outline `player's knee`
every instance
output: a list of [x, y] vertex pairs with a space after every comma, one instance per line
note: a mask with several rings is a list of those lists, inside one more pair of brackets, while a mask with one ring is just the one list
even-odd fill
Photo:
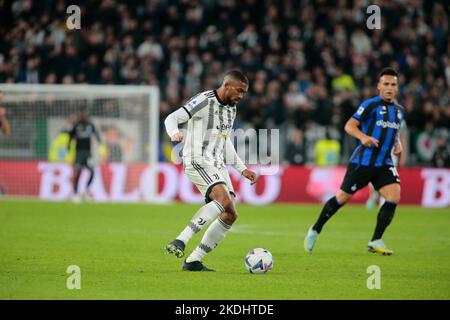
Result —
[[236, 211], [234, 203], [230, 196], [226, 197], [222, 203], [223, 208], [224, 206], [225, 211], [233, 215], [236, 215]]
[[231, 200], [232, 199], [228, 199], [229, 197], [225, 196], [227, 195], [222, 193], [220, 194], [214, 194], [214, 198], [213, 199], [219, 202], [224, 208], [228, 205]]
[[351, 199], [353, 195], [342, 191], [341, 189], [337, 194], [336, 197], [337, 200], [340, 205], [344, 205], [345, 204]]
[[392, 185], [390, 186], [384, 187], [379, 190], [381, 195], [382, 196], [383, 196], [385, 200], [391, 202], [398, 203], [400, 202], [401, 194], [401, 190], [399, 185]]
[[233, 211], [234, 205], [233, 199], [231, 197], [228, 193], [221, 193], [219, 194], [214, 194], [214, 200], [218, 201], [222, 206], [225, 210], [226, 212], [230, 212]]
[[224, 209], [224, 212], [220, 216], [223, 221], [228, 224], [232, 225], [237, 218], [237, 213], [234, 200], [227, 188], [226, 188], [221, 185], [217, 187], [212, 189], [210, 194], [210, 198], [220, 203]]
[[222, 221], [229, 225], [232, 225], [237, 219], [237, 215], [238, 217], [236, 210], [230, 209], [230, 211], [226, 211], [221, 214], [220, 217]]
[[237, 216], [237, 211], [233, 200], [229, 195], [228, 197], [224, 197], [221, 202], [221, 203], [225, 210], [226, 211], [222, 214], [224, 222], [231, 225], [232, 224], [236, 221], [238, 214]]
[[224, 212], [222, 217], [221, 215], [222, 220], [226, 223], [226, 224], [231, 225], [237, 220], [237, 214], [234, 210], [234, 212]]
[[390, 194], [385, 197], [386, 201], [392, 202], [395, 203], [399, 203], [400, 201], [401, 195], [400, 197], [400, 192], [396, 192], [391, 194]]

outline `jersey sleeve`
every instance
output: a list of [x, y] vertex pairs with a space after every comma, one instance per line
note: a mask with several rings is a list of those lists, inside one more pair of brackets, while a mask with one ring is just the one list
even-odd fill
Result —
[[98, 142], [101, 143], [101, 139], [99, 133], [96, 128], [96, 126], [92, 123], [91, 122], [92, 130], [92, 131]]
[[240, 173], [241, 173], [246, 169], [247, 169], [246, 165], [245, 165], [238, 155], [230, 138], [228, 136], [225, 142], [225, 162], [230, 165], [231, 165]]
[[198, 112], [208, 105], [208, 101], [209, 101], [208, 97], [202, 93], [196, 96], [195, 96], [188, 101], [188, 103], [181, 107], [188, 113], [190, 119], [192, 117]]
[[168, 115], [164, 122], [167, 134], [171, 137], [177, 133], [179, 132], [178, 124], [184, 123], [188, 121], [189, 120], [189, 116], [188, 115], [183, 108], [180, 108]]
[[367, 118], [373, 108], [370, 107], [370, 102], [366, 100], [361, 104], [357, 110], [351, 117], [361, 122]]

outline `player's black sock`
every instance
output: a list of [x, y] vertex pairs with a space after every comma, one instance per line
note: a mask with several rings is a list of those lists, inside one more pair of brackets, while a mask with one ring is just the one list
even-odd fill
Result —
[[78, 185], [81, 174], [81, 170], [76, 170], [76, 176], [74, 182], [74, 194], [77, 194], [78, 192]]
[[94, 175], [94, 171], [91, 167], [87, 167], [89, 171], [90, 176], [89, 177], [87, 184], [87, 186], [88, 188], [91, 184], [93, 180]]
[[382, 238], [384, 232], [391, 222], [393, 218], [397, 204], [395, 203], [386, 201], [382, 206], [379, 211], [377, 219], [377, 224], [371, 241], [377, 240]]
[[324, 224], [335, 214], [342, 205], [337, 201], [336, 197], [331, 197], [325, 204], [319, 217], [317, 221], [313, 227], [313, 229], [319, 233], [320, 233]]

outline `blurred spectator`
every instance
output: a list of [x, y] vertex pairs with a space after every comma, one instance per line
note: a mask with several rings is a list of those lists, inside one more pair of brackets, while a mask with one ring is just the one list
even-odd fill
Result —
[[106, 161], [111, 162], [120, 162], [124, 160], [124, 155], [130, 153], [133, 147], [133, 143], [132, 139], [124, 134], [114, 125], [101, 127], [101, 129], [105, 138], [106, 152]]
[[433, 166], [439, 168], [450, 168], [450, 152], [445, 135], [442, 134], [438, 136], [436, 149], [433, 155], [432, 162]]
[[83, 68], [82, 67], [82, 71], [84, 75], [84, 79], [89, 83], [95, 84], [99, 83], [100, 77], [100, 66], [97, 55], [95, 54], [91, 54], [88, 58], [87, 62]]
[[358, 29], [352, 34], [351, 39], [351, 44], [356, 54], [357, 54], [365, 56], [370, 54], [372, 50], [372, 45], [370, 39], [365, 33], [363, 29]]
[[306, 160], [306, 151], [303, 137], [303, 133], [301, 130], [297, 129], [292, 132], [290, 139], [288, 139], [286, 151], [286, 159], [289, 163], [296, 164], [305, 164]]
[[317, 141], [315, 145], [315, 161], [316, 165], [321, 166], [335, 166], [339, 164], [340, 154], [340, 149], [341, 147], [339, 141], [332, 139], [330, 133], [328, 129], [326, 129], [326, 133], [324, 138]]
[[417, 159], [419, 163], [424, 164], [428, 164], [431, 162], [436, 145], [436, 140], [434, 134], [434, 125], [432, 121], [425, 122], [424, 130], [418, 134], [416, 142], [416, 147], [418, 159]]
[[76, 115], [69, 116], [65, 125], [54, 139], [52, 140], [48, 156], [49, 161], [54, 162], [63, 162], [71, 164], [75, 161], [76, 151], [76, 141], [72, 140], [69, 146], [70, 134], [69, 136], [70, 131], [74, 125], [76, 123], [77, 119]]
[[39, 83], [40, 81], [40, 75], [38, 67], [40, 61], [36, 58], [31, 58], [27, 60], [26, 59], [25, 68], [21, 69], [19, 73], [17, 78], [17, 82], [34, 83]]
[[353, 79], [350, 74], [345, 74], [342, 69], [341, 67], [336, 67], [336, 71], [335, 76], [332, 80], [332, 87], [335, 92], [338, 92], [343, 90], [354, 91], [355, 91], [355, 84]]

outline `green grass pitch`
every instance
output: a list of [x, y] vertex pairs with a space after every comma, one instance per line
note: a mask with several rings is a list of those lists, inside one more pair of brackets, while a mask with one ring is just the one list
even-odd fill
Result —
[[[377, 210], [370, 211], [361, 206], [345, 206], [324, 227], [312, 256], [303, 251], [303, 238], [308, 228], [315, 220], [320, 210], [318, 205], [273, 205], [261, 207], [238, 204], [239, 217], [232, 230], [224, 240], [205, 260], [206, 265], [218, 271], [214, 273], [190, 273], [181, 271], [182, 260], [165, 253], [162, 248], [182, 230], [199, 206], [180, 204], [162, 205], [92, 204], [53, 203], [36, 201], [1, 200], [0, 205], [0, 299], [269, 299], [450, 299], [450, 213], [448, 209], [426, 209], [399, 205], [392, 224], [386, 232], [384, 240], [395, 252], [393, 256], [380, 256], [367, 251], [366, 246], [374, 228]], [[271, 274], [253, 275], [246, 272], [243, 258], [249, 250], [256, 247], [265, 247], [274, 255], [274, 270]], [[69, 265], [78, 265], [81, 271], [81, 290], [69, 290], [66, 286]], [[381, 272], [381, 288], [369, 290], [367, 284], [369, 265], [378, 265]], [[187, 247], [188, 254], [198, 243], [202, 235], [196, 235]]]

